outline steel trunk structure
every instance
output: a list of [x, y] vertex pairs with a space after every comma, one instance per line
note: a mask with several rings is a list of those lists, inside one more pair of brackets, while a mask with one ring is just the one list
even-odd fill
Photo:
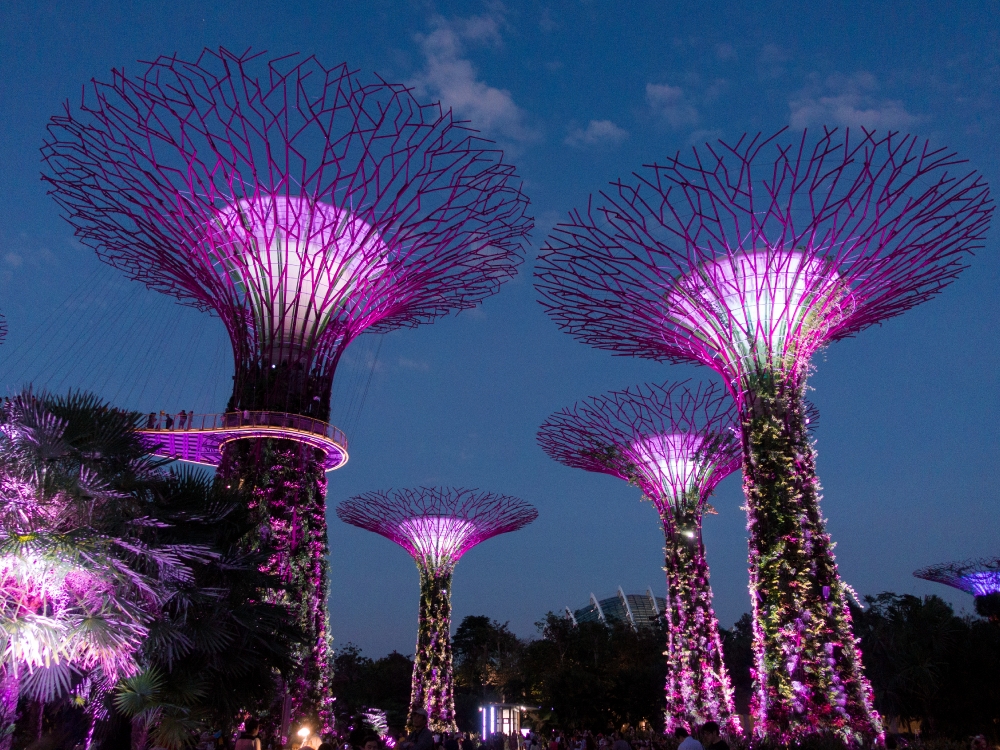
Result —
[[939, 564], [915, 571], [913, 575], [918, 578], [947, 585], [973, 595], [977, 612], [993, 622], [1000, 623], [1000, 557], [989, 559], [983, 559]]
[[831, 544], [820, 510], [814, 448], [806, 430], [803, 397], [812, 354], [822, 346], [905, 311], [936, 294], [959, 274], [972, 250], [982, 245], [992, 210], [987, 185], [950, 152], [900, 134], [825, 130], [820, 137], [748, 137], [695, 150], [688, 161], [677, 155], [614, 184], [556, 228], [542, 252], [536, 273], [543, 304], [560, 327], [587, 343], [619, 354], [708, 365], [723, 377], [739, 409], [750, 542], [750, 586], [754, 619], [755, 732], [781, 742], [820, 732], [833, 732], [848, 740], [878, 735], [882, 724], [873, 709]]
[[639, 487], [658, 510], [665, 538], [667, 649], [667, 671], [665, 716], [667, 733], [682, 725], [693, 733], [710, 719], [739, 735], [742, 731], [734, 710], [732, 685], [725, 666], [702, 537], [702, 518], [708, 499], [717, 484], [740, 466], [741, 453], [735, 407], [725, 390], [712, 386], [691, 387], [688, 382], [671, 385], [647, 385], [586, 400], [550, 416], [538, 431], [538, 442], [550, 457], [568, 466], [615, 476]]
[[365, 493], [338, 504], [337, 515], [342, 521], [379, 534], [400, 545], [414, 558], [420, 575], [420, 598], [417, 639], [411, 687], [410, 709], [421, 707], [426, 709], [432, 731], [456, 731], [453, 691], [451, 638], [451, 585], [454, 568], [465, 551], [494, 536], [518, 530], [537, 518], [537, 510], [519, 498], [465, 489], [420, 488]]
[[[326, 604], [327, 554], [324, 468], [347, 446], [315, 438], [328, 432], [331, 386], [337, 364], [348, 344], [364, 331], [382, 332], [429, 322], [450, 312], [473, 307], [515, 273], [531, 223], [517, 177], [498, 151], [438, 105], [420, 105], [405, 86], [364, 79], [343, 65], [327, 69], [313, 58], [235, 55], [206, 49], [195, 63], [167, 56], [144, 65], [136, 77], [114, 70], [110, 82], [92, 82], [79, 104], [52, 118], [43, 154], [48, 168], [45, 178], [79, 238], [105, 261], [153, 289], [219, 316], [230, 335], [235, 363], [234, 388], [217, 446], [220, 478], [250, 488], [260, 519], [258, 544], [271, 552], [270, 569], [286, 579], [288, 604], [314, 645], [300, 655], [298, 673], [290, 679], [294, 720], [320, 721], [322, 731], [330, 727], [329, 661]], [[306, 417], [323, 425], [314, 430], [237, 430], [255, 413], [272, 415], [266, 428], [275, 428], [282, 415]], [[215, 457], [208, 442], [172, 446]]]

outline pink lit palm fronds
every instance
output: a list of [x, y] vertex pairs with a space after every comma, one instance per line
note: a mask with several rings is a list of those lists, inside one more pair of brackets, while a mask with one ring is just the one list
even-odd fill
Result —
[[720, 372], [735, 391], [743, 390], [738, 383], [766, 370], [798, 374], [816, 348], [907, 310], [939, 292], [963, 269], [972, 251], [982, 246], [993, 208], [986, 183], [951, 152], [903, 134], [825, 130], [817, 141], [780, 132], [768, 138], [744, 136], [732, 145], [721, 141], [693, 151], [689, 160], [677, 155], [614, 183], [554, 230], [541, 254], [536, 273], [543, 305], [560, 327], [590, 345], [619, 353], [668, 361], [705, 363]]
[[402, 546], [419, 563], [433, 569], [452, 569], [465, 552], [493, 536], [518, 530], [536, 519], [538, 513], [530, 504], [516, 497], [462, 488], [417, 488], [364, 493], [343, 502], [337, 507], [337, 515], [342, 521], [379, 534]]
[[51, 397], [24, 393], [11, 399], [0, 412], [0, 659], [5, 669], [21, 675], [23, 689], [41, 700], [51, 700], [69, 690], [76, 677], [88, 676], [105, 689], [138, 670], [139, 651], [152, 621], [174, 591], [193, 582], [192, 565], [212, 558], [212, 552], [198, 545], [154, 544], [148, 537], [158, 524], [143, 513], [143, 499], [119, 488], [155, 477], [158, 467], [145, 456], [135, 433], [136, 415], [111, 410], [90, 397], [74, 395], [54, 401], [57, 409], [66, 414], [105, 409], [103, 414], [91, 422], [54, 415]]
[[644, 385], [587, 399], [550, 416], [538, 431], [538, 443], [551, 458], [568, 466], [615, 476], [635, 484], [651, 499], [665, 518], [687, 510], [693, 492], [699, 503], [705, 502], [719, 482], [739, 467], [742, 457], [733, 402], [725, 391], [713, 385], [691, 385], [689, 380], [678, 384]]
[[419, 324], [475, 305], [516, 272], [531, 224], [515, 173], [494, 147], [437, 105], [420, 105], [405, 86], [364, 79], [344, 65], [326, 69], [314, 58], [292, 56], [266, 61], [258, 55], [235, 55], [223, 49], [204, 52], [195, 63], [165, 56], [145, 65], [138, 77], [114, 70], [110, 83], [92, 82], [79, 105], [52, 119], [43, 153], [49, 172], [44, 178], [83, 242], [95, 248], [102, 259], [149, 286], [199, 308], [214, 310], [228, 327], [238, 359], [278, 353], [284, 358], [302, 348], [318, 360], [335, 360], [348, 342], [365, 330], [382, 331]]

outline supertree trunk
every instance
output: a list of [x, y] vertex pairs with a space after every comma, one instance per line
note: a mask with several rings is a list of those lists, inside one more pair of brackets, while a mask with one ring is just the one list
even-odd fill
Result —
[[315, 451], [293, 441], [269, 439], [237, 440], [226, 447], [218, 475], [226, 483], [248, 488], [251, 506], [257, 520], [256, 538], [247, 540], [247, 546], [265, 552], [269, 557], [264, 569], [280, 578], [287, 585], [283, 592], [272, 592], [273, 599], [287, 606], [294, 621], [305, 636], [304, 644], [295, 655], [294, 673], [286, 676], [285, 682], [292, 699], [292, 722], [308, 724], [321, 735], [333, 731], [329, 626], [327, 609], [328, 589], [328, 543], [326, 517], [326, 480], [321, 456]]
[[713, 609], [709, 572], [698, 522], [684, 524], [685, 534], [672, 520], [664, 519], [665, 544], [665, 566], [668, 594], [666, 614], [668, 630], [665, 722], [668, 734], [680, 725], [693, 732], [706, 721], [713, 720], [736, 735], [742, 731], [734, 710], [732, 687], [723, 659], [723, 653], [717, 619]]
[[783, 742], [796, 740], [815, 733], [832, 731], [846, 741], [870, 739], [882, 732], [880, 720], [873, 708], [871, 688], [862, 671], [861, 655], [852, 631], [850, 612], [819, 507], [820, 487], [816, 474], [814, 449], [808, 434], [804, 412], [804, 378], [792, 381], [763, 377], [747, 395], [741, 415], [744, 456], [744, 488], [748, 512], [750, 587], [754, 619], [754, 668], [755, 692], [752, 703], [756, 735]]
[[0, 750], [10, 750], [13, 739], [14, 728], [17, 717], [17, 708], [20, 695], [20, 681], [19, 677], [11, 665], [0, 667]]
[[451, 609], [450, 592], [452, 580], [452, 571], [437, 570], [418, 564], [420, 572], [420, 604], [418, 624], [418, 636], [412, 676], [410, 710], [421, 706], [427, 711], [429, 728], [434, 731], [456, 731], [453, 689], [451, 641], [450, 637]]

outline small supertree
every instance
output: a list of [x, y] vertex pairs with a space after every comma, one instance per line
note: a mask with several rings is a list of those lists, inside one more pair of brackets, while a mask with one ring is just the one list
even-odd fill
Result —
[[755, 733], [783, 742], [819, 732], [833, 732], [848, 740], [877, 735], [881, 728], [864, 675], [844, 593], [820, 509], [814, 450], [806, 426], [804, 395], [812, 354], [825, 344], [905, 311], [937, 293], [960, 273], [972, 249], [982, 246], [992, 209], [987, 185], [951, 153], [904, 135], [824, 131], [820, 139], [746, 136], [732, 144], [707, 145], [685, 161], [679, 154], [617, 183], [555, 229], [538, 261], [537, 282], [544, 306], [561, 328], [590, 344], [619, 354], [708, 365], [722, 375], [739, 408], [750, 545], [750, 586], [754, 620]]
[[[109, 82], [92, 82], [79, 105], [52, 118], [43, 155], [49, 171], [44, 177], [79, 238], [107, 262], [150, 287], [219, 316], [231, 337], [235, 369], [229, 412], [280, 412], [271, 422], [286, 425], [285, 413], [329, 420], [332, 377], [345, 348], [360, 334], [414, 326], [478, 304], [516, 271], [530, 224], [516, 174], [494, 147], [437, 105], [421, 105], [405, 86], [364, 78], [342, 65], [326, 69], [313, 57], [286, 56], [269, 61], [251, 53], [236, 55], [224, 50], [204, 52], [194, 63], [167, 56], [142, 65], [137, 77], [115, 70]], [[294, 720], [320, 721], [322, 733], [331, 729], [327, 611], [328, 561], [323, 455], [288, 432], [287, 438], [234, 439], [226, 444], [218, 474], [228, 484], [250, 489], [261, 519], [258, 546], [273, 552], [269, 570], [285, 579], [295, 620], [316, 644], [301, 654], [301, 668], [289, 681]]]
[[713, 719], [736, 734], [742, 732], [734, 711], [731, 683], [725, 666], [702, 537], [702, 517], [714, 486], [740, 466], [741, 453], [735, 407], [725, 391], [709, 385], [691, 388], [687, 382], [673, 385], [647, 385], [586, 400], [550, 416], [538, 433], [538, 442], [550, 457], [568, 466], [613, 475], [639, 487], [659, 513], [665, 538], [665, 567], [667, 583], [667, 628], [666, 732], [681, 724], [692, 732], [705, 722]]
[[402, 546], [415, 560], [420, 576], [420, 598], [417, 639], [412, 680], [410, 708], [426, 708], [430, 728], [435, 731], [456, 731], [453, 691], [451, 637], [451, 587], [454, 568], [463, 554], [476, 545], [496, 535], [516, 531], [535, 520], [538, 511], [520, 498], [466, 489], [438, 488], [419, 488], [366, 493], [342, 502], [337, 508], [337, 515], [342, 521], [379, 534]]
[[962, 590], [974, 596], [975, 609], [978, 613], [992, 622], [1000, 623], [1000, 557], [996, 558], [947, 563], [927, 567], [914, 572], [914, 577], [943, 584]]

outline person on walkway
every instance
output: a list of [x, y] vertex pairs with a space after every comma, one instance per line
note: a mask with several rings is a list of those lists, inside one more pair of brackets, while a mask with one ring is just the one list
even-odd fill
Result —
[[165, 429], [170, 430], [173, 428], [174, 422], [172, 415], [166, 413], [165, 418]]
[[178, 421], [179, 429], [184, 430], [186, 424], [188, 416], [186, 412], [182, 410], [179, 415]]
[[[246, 721], [244, 730], [235, 744], [234, 750], [261, 750], [261, 743], [259, 738], [260, 724], [257, 719], [251, 718]], [[168, 416], [169, 423], [172, 423], [172, 419]]]
[[701, 733], [701, 740], [704, 746], [705, 750], [729, 750], [729, 745], [720, 737], [720, 728], [717, 722], [709, 721], [702, 726]]
[[155, 412], [150, 412], [147, 419], [146, 429], [154, 429], [156, 422], [156, 416]]
[[679, 726], [674, 729], [674, 735], [680, 742], [678, 750], [704, 750], [702, 744], [696, 739], [690, 736], [686, 728]]
[[434, 744], [434, 738], [433, 734], [427, 727], [427, 711], [421, 707], [417, 707], [412, 710], [410, 716], [410, 725], [413, 729], [408, 737], [400, 746], [400, 750], [433, 750]]

